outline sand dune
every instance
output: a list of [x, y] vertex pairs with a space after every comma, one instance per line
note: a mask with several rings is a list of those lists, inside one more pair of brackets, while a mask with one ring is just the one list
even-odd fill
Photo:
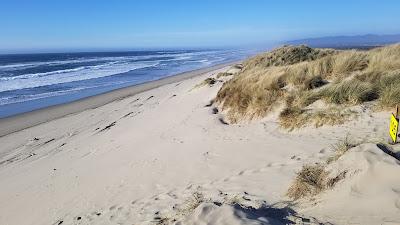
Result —
[[[388, 113], [377, 113], [357, 105], [354, 110], [365, 111], [355, 120], [339, 126], [309, 127], [291, 132], [281, 129], [274, 113], [259, 121], [227, 125], [220, 122], [225, 116], [214, 109], [211, 104], [226, 77], [218, 78], [216, 84], [195, 87], [205, 80], [231, 68], [226, 67], [149, 90], [94, 108], [88, 109], [1, 137], [0, 166], [0, 224], [232, 224], [400, 224], [399, 197], [398, 161], [383, 152], [374, 143], [387, 137]], [[327, 167], [332, 174], [346, 170], [347, 176], [330, 189], [310, 198], [293, 201], [286, 196], [286, 192], [293, 179], [304, 164], [325, 161], [332, 153], [331, 146], [347, 135], [363, 143]]]

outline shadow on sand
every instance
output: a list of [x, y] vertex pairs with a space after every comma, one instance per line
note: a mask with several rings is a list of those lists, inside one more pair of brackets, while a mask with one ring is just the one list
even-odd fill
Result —
[[[244, 207], [238, 204], [233, 205], [235, 212], [235, 216], [242, 218], [246, 218], [247, 220], [261, 222], [261, 224], [279, 225], [286, 224], [315, 224], [326, 225], [330, 225], [333, 223], [327, 223], [319, 222], [317, 219], [304, 217], [300, 215], [294, 210], [290, 206], [280, 207], [276, 207], [273, 205], [263, 205], [258, 208], [248, 207]], [[265, 221], [265, 223], [262, 222]]]
[[386, 145], [379, 143], [378, 142], [377, 147], [387, 154], [397, 159], [398, 160], [400, 160], [400, 152], [397, 152], [395, 151], [390, 147]]

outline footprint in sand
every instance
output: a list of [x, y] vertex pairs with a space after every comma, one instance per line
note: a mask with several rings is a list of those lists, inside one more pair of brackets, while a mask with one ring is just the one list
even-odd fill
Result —
[[93, 215], [99, 216], [103, 214], [100, 212], [92, 212], [92, 216]]
[[400, 199], [397, 199], [395, 202], [395, 207], [398, 209], [400, 209]]
[[131, 104], [135, 102], [139, 101], [139, 98], [138, 98], [134, 100], [129, 103], [130, 104]]
[[219, 111], [218, 108], [214, 107], [212, 109], [212, 114], [218, 114]]

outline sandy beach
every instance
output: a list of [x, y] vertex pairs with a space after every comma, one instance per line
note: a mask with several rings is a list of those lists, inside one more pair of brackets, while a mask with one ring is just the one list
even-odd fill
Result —
[[[387, 138], [388, 113], [365, 110], [357, 120], [338, 126], [308, 127], [290, 132], [280, 128], [274, 113], [260, 120], [235, 124], [225, 124], [224, 117], [212, 103], [218, 91], [229, 76], [218, 78], [214, 85], [200, 85], [206, 78], [215, 77], [218, 73], [233, 69], [230, 64], [210, 68], [94, 97], [73, 103], [49, 108], [0, 121], [0, 224], [219, 224], [400, 224], [400, 182], [398, 161], [380, 150], [372, 141]], [[304, 164], [326, 160], [332, 153], [332, 145], [347, 136], [362, 143], [330, 166], [332, 170], [347, 171], [346, 179], [335, 186], [310, 200], [293, 202], [285, 195], [296, 174]], [[353, 110], [364, 111], [363, 106], [355, 106]]]

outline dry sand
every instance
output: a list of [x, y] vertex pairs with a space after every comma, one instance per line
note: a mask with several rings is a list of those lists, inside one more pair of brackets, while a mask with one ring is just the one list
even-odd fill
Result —
[[[230, 67], [224, 67], [195, 76], [143, 91], [98, 107], [87, 109], [0, 137], [0, 224], [170, 224], [289, 224], [293, 223], [360, 224], [400, 224], [400, 168], [397, 160], [382, 152], [374, 143], [387, 137], [388, 113], [375, 113], [360, 107], [355, 109], [364, 111], [358, 119], [341, 126], [314, 128], [307, 128], [289, 133], [279, 128], [274, 116], [246, 124], [226, 125], [221, 122], [223, 115], [218, 114], [210, 104], [223, 82], [218, 82], [212, 86], [194, 87], [208, 77], [215, 77], [218, 72], [225, 71]], [[346, 170], [348, 175], [333, 188], [312, 198], [293, 202], [285, 196], [286, 190], [303, 164], [325, 161], [332, 153], [331, 145], [348, 135], [363, 144], [356, 147], [328, 167], [335, 172]], [[19, 129], [1, 126], [3, 134]], [[22, 124], [10, 124], [22, 128]]]

